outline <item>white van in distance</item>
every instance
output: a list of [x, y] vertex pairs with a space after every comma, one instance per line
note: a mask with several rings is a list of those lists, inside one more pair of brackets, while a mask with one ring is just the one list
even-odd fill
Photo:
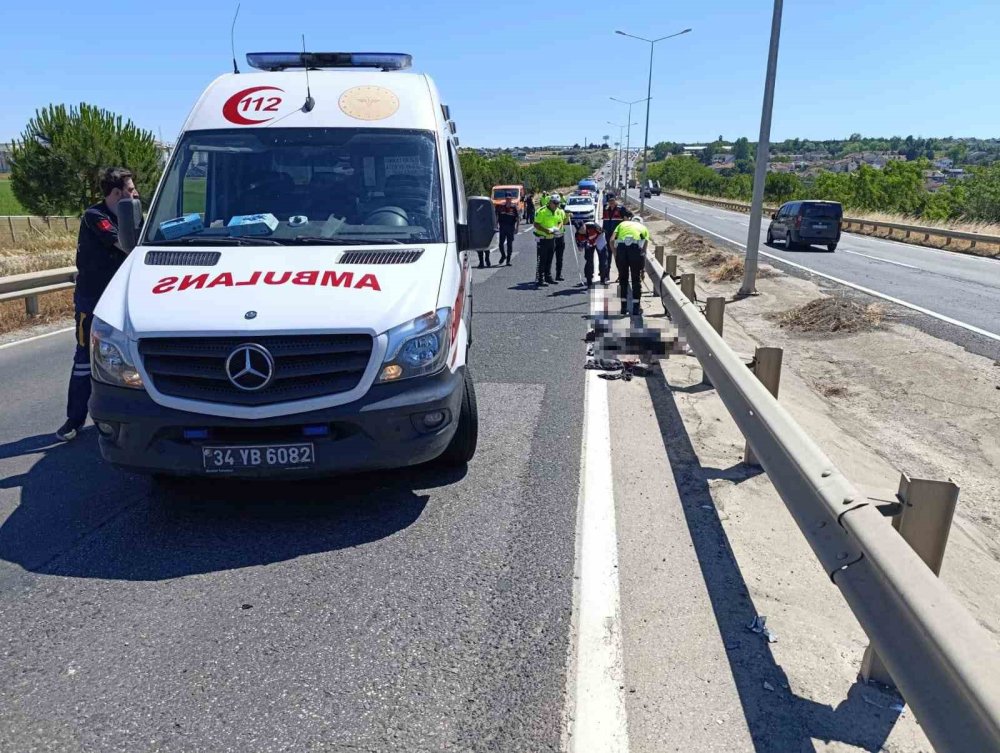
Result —
[[153, 474], [258, 476], [328, 474], [413, 465], [437, 458], [460, 465], [473, 457], [477, 436], [475, 393], [467, 364], [472, 306], [468, 252], [488, 248], [494, 233], [494, 210], [488, 197], [465, 198], [453, 122], [430, 77], [407, 72], [410, 56], [385, 53], [257, 53], [246, 56], [255, 73], [223, 75], [210, 84], [189, 114], [141, 229], [138, 201], [119, 204], [120, 239], [130, 254], [98, 303], [92, 330], [92, 416], [99, 430], [102, 455], [112, 463]]

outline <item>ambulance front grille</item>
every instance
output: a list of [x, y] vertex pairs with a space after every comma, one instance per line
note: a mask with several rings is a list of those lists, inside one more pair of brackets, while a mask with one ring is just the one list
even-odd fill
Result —
[[360, 251], [349, 251], [344, 253], [339, 260], [339, 264], [408, 264], [417, 261], [423, 253], [423, 249], [406, 249], [404, 250], [382, 250]]
[[[187, 338], [146, 338], [139, 341], [139, 350], [146, 371], [156, 390], [165, 395], [192, 400], [246, 406], [255, 406], [296, 401], [348, 392], [358, 386], [368, 366], [373, 351], [373, 337], [364, 334], [238, 336]], [[274, 362], [273, 378], [267, 386], [257, 391], [247, 391], [236, 386], [227, 375], [226, 360], [240, 345], [255, 344], [267, 350]]]
[[144, 261], [148, 265], [181, 266], [215, 266], [221, 257], [221, 253], [217, 251], [161, 251], [147, 251]]

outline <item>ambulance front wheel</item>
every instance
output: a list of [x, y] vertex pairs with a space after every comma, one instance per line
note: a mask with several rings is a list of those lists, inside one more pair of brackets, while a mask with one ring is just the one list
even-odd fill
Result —
[[467, 365], [464, 370], [464, 389], [457, 429], [451, 441], [439, 459], [443, 463], [450, 466], [462, 466], [468, 463], [473, 457], [476, 450], [478, 438], [478, 412], [474, 385], [469, 368]]

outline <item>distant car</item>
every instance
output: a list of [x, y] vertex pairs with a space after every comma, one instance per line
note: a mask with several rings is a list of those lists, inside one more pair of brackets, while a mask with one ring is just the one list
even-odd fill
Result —
[[657, 196], [661, 195], [662, 190], [661, 185], [659, 181], [653, 181], [652, 191], [653, 195]]
[[596, 209], [595, 198], [589, 192], [585, 195], [581, 194], [570, 195], [567, 199], [566, 209], [570, 217], [571, 221], [575, 223], [591, 221], [596, 218]]
[[644, 198], [651, 198], [652, 194], [652, 190], [648, 187], [644, 189], [643, 194]]
[[839, 202], [810, 200], [786, 202], [773, 214], [767, 233], [767, 243], [771, 245], [778, 240], [784, 240], [787, 249], [806, 249], [811, 245], [826, 245], [828, 252], [834, 252], [840, 239], [843, 213], [842, 206]]

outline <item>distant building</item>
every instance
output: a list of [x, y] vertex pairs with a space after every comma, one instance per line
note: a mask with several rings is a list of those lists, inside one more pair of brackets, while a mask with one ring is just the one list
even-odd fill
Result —
[[11, 170], [12, 143], [0, 143], [0, 173], [9, 173]]
[[954, 161], [950, 158], [945, 157], [937, 159], [933, 162], [934, 166], [941, 169], [949, 169], [954, 167]]

